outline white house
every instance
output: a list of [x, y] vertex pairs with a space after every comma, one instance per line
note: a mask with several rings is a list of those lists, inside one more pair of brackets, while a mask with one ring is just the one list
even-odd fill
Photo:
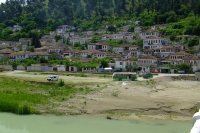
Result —
[[160, 47], [167, 46], [168, 44], [168, 40], [164, 38], [154, 36], [154, 37], [147, 38], [143, 40], [143, 49], [154, 49]]
[[21, 51], [19, 52], [14, 52], [9, 55], [9, 58], [12, 62], [17, 61], [21, 61], [25, 59], [29, 58], [28, 52], [25, 52]]
[[23, 28], [21, 26], [17, 25], [13, 25], [12, 30], [14, 32], [19, 31]]
[[138, 57], [138, 62], [137, 63], [138, 67], [141, 67], [143, 71], [148, 72], [150, 72], [151, 68], [156, 68], [158, 64], [158, 59], [156, 57], [148, 55], [142, 55], [139, 59]]
[[148, 29], [148, 30], [140, 33], [140, 37], [143, 39], [149, 38], [152, 37], [160, 37], [161, 36], [161, 32], [156, 30]]
[[59, 26], [56, 31], [57, 33], [57, 34], [69, 32], [71, 30], [75, 28], [73, 26], [63, 25], [61, 26]]
[[138, 26], [134, 28], [134, 33], [141, 33], [142, 31], [142, 27]]
[[136, 61], [132, 61], [131, 59], [120, 59], [122, 60], [117, 60], [115, 63], [115, 69], [122, 69], [122, 71], [126, 71], [127, 66], [129, 65], [136, 66]]
[[124, 52], [124, 48], [121, 46], [117, 46], [113, 47], [113, 52], [117, 54], [122, 54]]
[[78, 43], [79, 44], [84, 44], [88, 42], [89, 40], [86, 38], [74, 37], [70, 37], [69, 40], [70, 43], [74, 45], [74, 44]]
[[158, 57], [165, 58], [169, 57], [170, 54], [175, 53], [175, 48], [174, 48], [170, 46], [162, 46], [164, 47], [159, 47], [154, 49], [154, 56]]
[[112, 46], [108, 44], [100, 43], [90, 43], [92, 44], [88, 44], [88, 50], [97, 50], [107, 52], [112, 49]]
[[79, 56], [79, 52], [81, 51], [78, 50], [66, 50], [68, 51], [63, 51], [62, 56], [64, 58], [70, 58], [74, 56]]

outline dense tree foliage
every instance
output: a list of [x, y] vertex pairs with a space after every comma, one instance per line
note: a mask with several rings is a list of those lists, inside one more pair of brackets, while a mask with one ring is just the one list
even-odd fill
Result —
[[[34, 29], [42, 29], [41, 34], [45, 34], [52, 30], [54, 30], [60, 25], [67, 24], [77, 26], [84, 30], [96, 30], [103, 27], [106, 21], [109, 24], [114, 24], [119, 27], [124, 25], [124, 20], [139, 20], [141, 21], [140, 25], [145, 26], [149, 26], [155, 24], [168, 23], [177, 22], [185, 18], [193, 16], [194, 19], [187, 20], [187, 26], [185, 26], [181, 23], [174, 25], [175, 29], [184, 29], [180, 34], [185, 34], [200, 35], [200, 20], [197, 15], [200, 15], [200, 0], [28, 0], [28, 6], [21, 6], [21, 0], [7, 0], [6, 3], [0, 4], [0, 40], [16, 40], [20, 37], [28, 37], [27, 33]], [[19, 32], [17, 32], [11, 36], [6, 36], [13, 32], [5, 27], [16, 25], [17, 24], [24, 28]], [[116, 31], [115, 27], [110, 26], [108, 30], [114, 32]], [[175, 36], [171, 36], [172, 41]]]

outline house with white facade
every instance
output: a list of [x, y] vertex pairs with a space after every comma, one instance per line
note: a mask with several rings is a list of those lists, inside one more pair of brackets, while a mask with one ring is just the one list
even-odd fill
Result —
[[69, 40], [70, 43], [74, 45], [74, 44], [78, 43], [79, 44], [84, 44], [90, 41], [88, 40], [90, 39], [78, 37], [70, 37]]
[[192, 71], [194, 72], [200, 70], [200, 58], [196, 56], [192, 56], [194, 57], [187, 57], [183, 58], [183, 61], [182, 62], [189, 65], [192, 65]]
[[29, 52], [28, 55], [29, 58], [34, 58], [38, 59], [42, 57], [46, 59], [47, 61], [50, 55], [49, 53], [45, 52]]
[[117, 54], [122, 54], [126, 51], [135, 51], [139, 50], [139, 47], [135, 45], [125, 44], [124, 45], [118, 46], [114, 46], [113, 48], [113, 52]]
[[168, 44], [168, 40], [164, 38], [154, 36], [154, 37], [147, 38], [143, 40], [143, 49], [153, 49], [165, 46], [169, 45]]
[[154, 50], [152, 49], [144, 49], [143, 52], [143, 54], [147, 55], [154, 56]]
[[45, 52], [38, 52], [40, 53], [32, 52], [25, 52], [21, 51], [19, 52], [14, 52], [9, 55], [9, 59], [13, 62], [18, 61], [22, 61], [26, 59], [37, 58], [43, 57], [48, 60], [48, 57], [51, 55]]
[[161, 32], [156, 30], [148, 29], [148, 30], [140, 33], [140, 38], [144, 39], [152, 37], [160, 37], [161, 36]]
[[101, 40], [104, 41], [108, 40], [112, 40], [112, 38], [110, 34], [103, 34]]
[[88, 44], [88, 50], [97, 50], [107, 52], [112, 49], [112, 46], [108, 44], [100, 43], [90, 43], [92, 44]]
[[41, 45], [42, 44], [48, 42], [48, 43], [52, 43], [52, 45], [55, 41], [55, 37], [50, 35], [44, 35], [40, 40]]
[[111, 40], [123, 40], [124, 39], [124, 35], [119, 33], [120, 34], [111, 34], [110, 37]]
[[57, 55], [57, 56], [61, 56], [61, 55], [64, 50], [64, 48], [62, 47], [56, 46], [52, 46], [48, 48], [48, 53], [52, 53], [51, 54], [53, 53]]
[[158, 65], [158, 59], [156, 57], [148, 55], [141, 55], [140, 58], [139, 57], [137, 63], [138, 67], [141, 67], [143, 71], [148, 72], [150, 72], [152, 68], [153, 69], [157, 69], [156, 68]]
[[87, 58], [88, 56], [92, 56], [92, 54], [91, 50], [81, 50], [79, 53], [82, 58]]
[[21, 45], [25, 45], [30, 46], [32, 42], [32, 38], [20, 38], [19, 41]]
[[170, 60], [172, 65], [177, 65], [183, 63], [183, 59], [186, 58], [191, 58], [194, 56], [191, 54], [185, 52], [185, 51], [181, 51], [179, 52], [170, 54], [169, 57], [168, 61], [169, 60]]
[[142, 55], [142, 51], [138, 50], [127, 50], [129, 51], [125, 51], [123, 55], [124, 55], [125, 58], [130, 58], [137, 57], [137, 58], [141, 56]]
[[23, 28], [21, 26], [17, 25], [13, 25], [12, 30], [14, 32], [19, 31]]
[[71, 30], [76, 29], [72, 26], [66, 25], [61, 25], [63, 26], [59, 26], [56, 31], [58, 35], [59, 34], [69, 32]]
[[75, 56], [79, 56], [80, 52], [79, 50], [65, 50], [67, 51], [63, 51], [62, 56], [64, 58], [70, 58]]
[[28, 56], [29, 52], [25, 52], [21, 51], [19, 52], [14, 52], [9, 55], [9, 59], [13, 62], [17, 61], [21, 61], [25, 59], [28, 59], [29, 58], [29, 54]]
[[113, 52], [116, 54], [120, 54], [124, 53], [124, 47], [120, 46], [114, 46], [113, 48]]
[[134, 33], [137, 33], [135, 34], [140, 33], [142, 32], [142, 27], [138, 26], [137, 25], [134, 29]]
[[127, 67], [127, 66], [131, 65], [132, 66], [136, 66], [137, 62], [132, 60], [133, 59], [119, 59], [121, 60], [117, 60], [115, 63], [115, 68], [113, 69], [122, 69], [122, 71], [126, 71]]
[[169, 55], [176, 52], [174, 47], [170, 46], [162, 46], [164, 47], [159, 47], [154, 49], [154, 56], [161, 58], [165, 58], [169, 57]]
[[184, 58], [193, 57], [193, 55], [185, 52], [186, 51], [180, 51], [182, 52], [173, 53], [169, 55], [169, 59], [180, 61], [184, 60], [182, 59]]

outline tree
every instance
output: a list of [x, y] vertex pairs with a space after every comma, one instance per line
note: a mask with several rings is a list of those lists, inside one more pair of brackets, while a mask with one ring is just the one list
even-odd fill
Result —
[[188, 43], [188, 47], [192, 47], [198, 45], [199, 43], [199, 39], [197, 38], [192, 38], [194, 39], [190, 39]]
[[192, 67], [192, 65], [190, 64], [183, 63], [178, 65], [177, 66], [178, 70], [180, 70], [191, 71]]
[[105, 59], [101, 59], [101, 66], [104, 68], [108, 67], [108, 63]]
[[55, 35], [55, 39], [57, 43], [58, 41], [58, 40], [62, 39], [62, 36], [60, 35]]
[[40, 63], [48, 63], [48, 59], [47, 61], [44, 57], [40, 57]]
[[109, 26], [108, 29], [108, 31], [112, 32], [116, 32], [117, 28], [116, 30], [116, 27], [112, 26]]
[[39, 38], [40, 38], [38, 32], [36, 31], [30, 31], [28, 34], [28, 36], [32, 38], [32, 47], [33, 45], [36, 49], [37, 48], [41, 47], [41, 44]]

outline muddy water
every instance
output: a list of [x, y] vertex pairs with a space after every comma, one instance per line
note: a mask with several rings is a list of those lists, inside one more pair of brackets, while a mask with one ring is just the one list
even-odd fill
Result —
[[137, 121], [115, 120], [108, 120], [104, 118], [95, 117], [81, 116], [45, 116], [39, 115], [20, 116], [12, 114], [6, 113], [0, 113], [0, 133], [148, 133], [189, 133], [192, 126], [193, 125], [189, 122], [180, 122], [158, 121], [151, 121], [141, 122]]

